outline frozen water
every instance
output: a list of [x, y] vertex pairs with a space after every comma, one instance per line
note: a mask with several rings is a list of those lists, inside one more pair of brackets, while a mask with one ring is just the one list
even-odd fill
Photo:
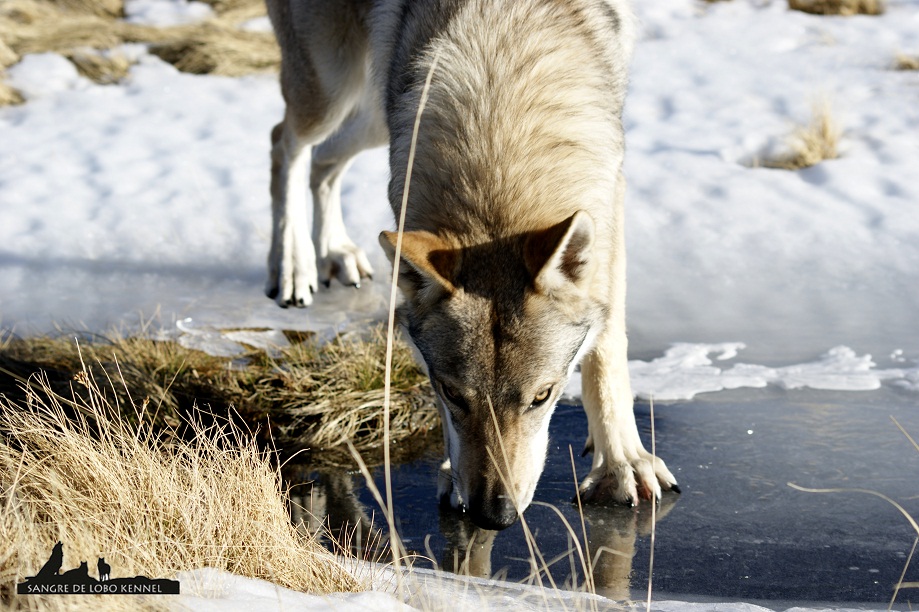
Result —
[[[919, 273], [919, 105], [915, 104], [919, 73], [888, 70], [897, 51], [919, 52], [919, 2], [891, 0], [881, 17], [823, 18], [787, 10], [785, 2], [656, 0], [636, 3], [643, 33], [635, 54], [625, 119], [629, 272], [628, 312], [633, 386], [641, 397], [688, 399], [705, 392], [783, 393], [790, 389], [842, 389], [868, 403], [901, 392], [913, 403], [919, 389]], [[83, 79], [65, 59], [51, 54], [29, 55], [7, 71], [7, 80], [26, 94], [27, 105], [0, 109], [0, 325], [21, 334], [85, 328], [102, 332], [119, 325], [135, 330], [152, 318], [163, 336], [215, 353], [233, 356], [244, 344], [277, 351], [285, 328], [327, 334], [380, 317], [387, 305], [386, 262], [376, 243], [377, 232], [395, 227], [386, 197], [387, 151], [363, 153], [344, 179], [344, 215], [351, 237], [367, 251], [380, 277], [357, 291], [340, 287], [320, 291], [310, 310], [280, 310], [262, 294], [269, 237], [269, 131], [284, 112], [275, 76], [228, 78], [183, 74], [135, 46], [129, 49], [140, 61], [124, 84], [102, 87]], [[750, 166], [757, 156], [780, 147], [793, 124], [807, 121], [814, 100], [827, 99], [842, 129], [841, 157], [796, 173]], [[185, 24], [211, 14], [208, 5], [180, 0], [128, 0], [128, 18], [141, 23]], [[241, 25], [247, 29], [265, 29], [265, 19]]]

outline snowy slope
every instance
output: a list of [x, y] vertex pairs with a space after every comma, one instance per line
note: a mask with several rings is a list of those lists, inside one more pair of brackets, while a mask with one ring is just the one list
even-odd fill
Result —
[[[177, 577], [181, 584], [182, 595], [172, 600], [177, 609], [188, 609], [203, 612], [236, 612], [297, 610], [311, 612], [365, 610], [371, 612], [422, 610], [442, 610], [510, 612], [588, 610], [625, 610], [638, 612], [646, 609], [646, 602], [617, 603], [603, 597], [584, 593], [542, 589], [538, 587], [456, 575], [443, 572], [415, 568], [399, 582], [391, 568], [376, 565], [363, 569], [372, 573], [373, 591], [360, 593], [337, 593], [326, 595], [304, 594], [260, 580], [241, 577], [209, 568], [180, 573]], [[658, 612], [771, 612], [772, 608], [745, 602], [695, 602], [664, 600], [652, 601], [651, 610]], [[815, 612], [823, 608], [779, 606], [775, 609], [791, 612]], [[848, 612], [849, 608], [834, 607], [837, 612]], [[862, 612], [867, 612], [869, 608], [859, 607]]]
[[[784, 2], [722, 2], [709, 5], [678, 0], [659, 0], [638, 4], [646, 36], [636, 50], [626, 121], [628, 147], [626, 174], [629, 180], [630, 327], [634, 339], [656, 344], [674, 340], [742, 340], [759, 355], [798, 357], [842, 343], [877, 354], [899, 348], [919, 349], [919, 239], [919, 106], [916, 102], [919, 74], [888, 70], [896, 52], [919, 50], [919, 2], [893, 1], [884, 17], [821, 17], [786, 10]], [[843, 131], [841, 158], [798, 172], [744, 166], [809, 117], [813, 102], [828, 100]]]
[[[644, 33], [636, 51], [626, 112], [628, 200], [629, 298], [633, 383], [639, 395], [674, 399], [726, 388], [765, 386], [869, 390], [888, 383], [919, 392], [919, 103], [919, 73], [888, 70], [896, 51], [919, 53], [919, 0], [890, 0], [882, 17], [825, 18], [790, 12], [778, 0], [737, 0], [706, 5], [688, 0], [655, 0], [636, 3]], [[124, 85], [101, 87], [80, 78], [69, 63], [56, 56], [29, 57], [9, 71], [9, 80], [30, 96], [25, 106], [0, 109], [0, 325], [19, 334], [53, 331], [56, 326], [101, 331], [151, 318], [186, 344], [232, 353], [238, 341], [259, 342], [272, 336], [227, 336], [220, 328], [312, 329], [329, 332], [380, 315], [386, 305], [388, 265], [375, 243], [378, 231], [394, 227], [384, 193], [388, 174], [385, 150], [363, 153], [345, 179], [345, 213], [352, 237], [370, 253], [379, 279], [357, 291], [338, 287], [322, 292], [309, 311], [281, 310], [261, 294], [269, 236], [268, 133], [283, 111], [275, 76], [225, 78], [187, 75], [133, 47], [143, 57]], [[199, 572], [182, 580], [195, 586], [180, 602], [195, 609], [400, 609], [400, 599], [382, 594], [313, 598], [264, 583]], [[827, 98], [843, 128], [842, 157], [799, 173], [750, 167], [762, 152], [779, 147], [794, 123], [806, 121], [813, 101]], [[200, 18], [201, 6], [176, 0], [136, 0], [132, 19], [171, 22]], [[660, 602], [654, 609], [755, 610], [750, 604], [695, 604]], [[451, 596], [457, 608], [482, 608], [482, 602], [436, 587], [430, 597]], [[568, 390], [577, 396], [578, 380]]]
[[[919, 298], [919, 74], [887, 69], [897, 50], [919, 50], [919, 1], [894, 0], [883, 17], [826, 18], [786, 11], [784, 3], [735, 1], [704, 5], [684, 0], [657, 0], [637, 5], [644, 33], [636, 52], [626, 113], [628, 198], [629, 322], [637, 391], [675, 399], [730, 386], [801, 385], [797, 370], [822, 373], [804, 383], [819, 388], [871, 389], [886, 381], [916, 387], [919, 332], [915, 311]], [[100, 331], [150, 318], [191, 345], [234, 351], [218, 328], [335, 329], [380, 315], [386, 305], [388, 265], [375, 242], [378, 230], [394, 227], [384, 193], [388, 175], [385, 149], [363, 153], [345, 180], [344, 199], [351, 236], [371, 254], [379, 279], [358, 291], [337, 287], [323, 292], [310, 310], [280, 310], [261, 293], [269, 234], [268, 133], [283, 111], [275, 77], [266, 75], [238, 79], [182, 74], [153, 56], [143, 55], [123, 86], [97, 86], [79, 77], [67, 61], [53, 55], [31, 56], [9, 70], [9, 80], [30, 95], [27, 105], [0, 109], [0, 322], [17, 333], [47, 332], [56, 326]], [[750, 167], [752, 159], [779, 146], [794, 122], [806, 121], [814, 100], [827, 98], [843, 128], [842, 157], [799, 172]], [[743, 343], [742, 362], [714, 368], [707, 356], [723, 343]], [[662, 354], [677, 341], [693, 345]]]
[[[913, 312], [919, 300], [919, 140], [919, 105], [914, 103], [919, 74], [886, 69], [897, 50], [919, 49], [919, 3], [894, 1], [884, 17], [825, 18], [787, 11], [782, 3], [728, 2], [705, 6], [682, 0], [659, 0], [638, 6], [645, 34], [637, 49], [626, 116], [630, 277], [629, 305], [633, 352], [653, 358], [673, 342], [745, 342], [747, 357], [781, 366], [813, 359], [833, 346], [844, 345], [882, 360], [899, 348], [909, 360], [919, 355], [919, 329]], [[163, 325], [190, 316], [196, 324], [218, 326], [325, 327], [343, 324], [345, 310], [371, 316], [382, 309], [386, 288], [330, 291], [311, 312], [281, 311], [260, 295], [268, 236], [268, 133], [283, 111], [274, 76], [231, 79], [183, 74], [147, 55], [124, 86], [101, 87], [81, 79], [59, 58], [31, 58], [10, 70], [12, 83], [41, 83], [26, 106], [0, 109], [0, 271], [1, 323], [21, 333], [48, 330], [55, 324], [101, 330], [158, 314]], [[844, 129], [843, 157], [797, 173], [744, 165], [808, 118], [812, 101], [822, 95], [831, 102]], [[388, 177], [384, 150], [365, 153], [348, 176], [344, 200], [353, 237], [367, 249], [384, 278], [387, 265], [376, 244], [376, 232], [393, 225], [383, 192]]]

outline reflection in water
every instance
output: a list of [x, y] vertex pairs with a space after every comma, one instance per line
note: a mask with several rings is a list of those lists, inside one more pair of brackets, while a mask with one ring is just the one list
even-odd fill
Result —
[[355, 487], [355, 477], [344, 470], [323, 470], [310, 472], [308, 468], [299, 467], [295, 470], [301, 476], [299, 484], [292, 485], [290, 489], [290, 511], [293, 524], [305, 532], [329, 538], [334, 546], [362, 558], [378, 559], [385, 548], [386, 541], [381, 530], [375, 527], [372, 518], [364, 506], [358, 499]]
[[[318, 533], [330, 539], [332, 544], [363, 558], [383, 559], [387, 542], [383, 529], [375, 524], [370, 512], [358, 499], [360, 474], [353, 475], [343, 470], [313, 470], [299, 466], [295, 471], [300, 483], [291, 487], [291, 513], [294, 524], [311, 533]], [[637, 539], [649, 537], [651, 530], [651, 505], [645, 502], [635, 508], [585, 506], [584, 522], [588, 532], [589, 563], [596, 593], [617, 600], [631, 599], [630, 585]], [[425, 540], [426, 556], [441, 569], [461, 575], [500, 579], [506, 577], [506, 567], [493, 572], [493, 549], [497, 538], [523, 537], [520, 528], [500, 532], [476, 528], [464, 514], [449, 508], [441, 508], [438, 527], [444, 542], [442, 554], [430, 548], [430, 538]], [[546, 566], [550, 566], [556, 583], [567, 588], [580, 589], [585, 564], [576, 546], [569, 536], [568, 550], [542, 551], [531, 562], [533, 572], [527, 581], [537, 582], [535, 574], [541, 572], [545, 578]], [[655, 512], [656, 521], [663, 519], [672, 511], [679, 499], [679, 495], [665, 494]], [[583, 537], [579, 524], [572, 524], [572, 530], [581, 543]], [[557, 528], [562, 531], [566, 527], [559, 521]]]
[[[632, 571], [636, 540], [640, 537], [650, 537], [652, 524], [651, 507], [649, 503], [643, 503], [636, 508], [584, 506], [584, 517], [588, 527], [588, 542], [592, 564], [592, 572], [596, 593], [615, 600], [630, 599], [630, 578]], [[655, 511], [655, 522], [659, 522], [672, 511], [680, 497], [676, 494], [665, 493]]]
[[492, 549], [498, 531], [480, 529], [473, 524], [466, 515], [451, 508], [442, 506], [440, 513], [440, 530], [446, 541], [441, 561], [440, 568], [453, 573], [486, 578], [492, 578]]
[[[914, 516], [919, 516], [915, 477], [919, 469], [919, 455], [887, 417], [892, 414], [909, 432], [919, 432], [919, 418], [914, 395], [887, 388], [866, 395], [765, 388], [756, 392], [721, 392], [716, 397], [655, 408], [657, 444], [682, 466], [683, 496], [665, 495], [660, 506], [654, 567], [654, 586], [657, 593], [690, 594], [694, 597], [821, 602], [888, 604], [915, 537], [899, 511], [874, 497], [841, 494], [833, 497], [804, 494], [785, 485], [790, 481], [804, 486], [873, 488], [899, 502]], [[436, 480], [441, 451], [432, 444], [427, 453], [392, 468], [398, 527], [407, 546], [420, 556], [417, 567], [436, 566], [462, 573], [532, 581], [529, 550], [520, 523], [500, 533], [479, 533], [453, 512], [437, 515]], [[576, 485], [566, 447], [582, 445], [587, 423], [581, 408], [560, 406], [550, 428], [551, 444], [536, 501], [553, 503], [579, 536], [570, 538], [554, 510], [535, 504], [524, 514], [558, 586], [583, 589], [584, 573], [574, 542], [584, 540], [577, 508], [569, 503]], [[622, 600], [630, 589], [642, 599], [648, 573], [650, 505], [644, 502], [637, 509], [585, 507], [584, 517], [597, 592]], [[317, 500], [303, 484], [292, 488], [298, 504], [318, 515], [311, 525], [327, 521], [341, 534], [341, 524], [360, 525], [360, 547], [367, 551], [367, 534], [385, 532], [385, 522], [368, 494], [361, 475], [347, 476], [340, 471], [317, 474]], [[643, 432], [649, 432], [648, 405], [638, 404], [637, 419]], [[304, 468], [288, 482], [306, 483], [319, 467]], [[591, 469], [590, 458], [573, 458], [579, 475]], [[917, 580], [911, 565], [904, 581]], [[375, 478], [379, 487], [383, 478], [377, 468]]]
[[[651, 507], [649, 503], [643, 503], [637, 508], [585, 506], [583, 512], [588, 534], [589, 562], [595, 593], [615, 600], [630, 600], [632, 565], [637, 538], [651, 536]], [[492, 549], [498, 532], [478, 529], [465, 517], [455, 512], [441, 511], [441, 531], [447, 541], [441, 568], [455, 573], [485, 578], [501, 578], [502, 571], [492, 574]], [[578, 576], [588, 562], [582, 560], [577, 547], [569, 540], [569, 549], [551, 558], [545, 557], [545, 565], [567, 562], [571, 570], [564, 583], [566, 588], [579, 589]], [[674, 494], [665, 494], [655, 512], [655, 521], [660, 521], [672, 511], [680, 497]], [[545, 571], [542, 558], [534, 563], [534, 572]], [[574, 533], [581, 537], [579, 526], [572, 526]]]

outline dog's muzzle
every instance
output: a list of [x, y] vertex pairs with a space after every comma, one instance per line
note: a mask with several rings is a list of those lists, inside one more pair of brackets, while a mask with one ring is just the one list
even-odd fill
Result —
[[479, 528], [490, 530], [503, 530], [517, 521], [518, 514], [512, 500], [505, 496], [492, 497], [478, 496], [472, 496], [466, 505], [471, 520]]

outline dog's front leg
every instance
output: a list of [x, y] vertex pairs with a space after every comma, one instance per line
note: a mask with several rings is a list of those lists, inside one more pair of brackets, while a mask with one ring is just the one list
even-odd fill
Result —
[[355, 155], [364, 149], [385, 144], [388, 136], [384, 122], [374, 110], [372, 100], [360, 105], [335, 134], [316, 147], [313, 156], [309, 182], [314, 201], [313, 238], [316, 248], [319, 281], [328, 287], [332, 278], [337, 278], [342, 284], [358, 287], [363, 279], [372, 279], [373, 270], [367, 256], [348, 236], [343, 219], [341, 204], [341, 185], [343, 176]]
[[582, 398], [589, 425], [590, 443], [594, 451], [592, 469], [581, 485], [580, 490], [584, 500], [599, 502], [610, 500], [633, 506], [640, 498], [659, 498], [662, 490], [678, 489], [675, 479], [662, 460], [646, 451], [640, 439], [633, 411], [633, 400], [629, 379], [624, 322], [617, 324], [612, 321], [598, 339], [598, 343], [582, 364], [583, 384]]
[[580, 486], [581, 495], [588, 501], [612, 500], [619, 503], [634, 505], [640, 497], [659, 499], [662, 489], [679, 491], [674, 477], [662, 460], [646, 451], [640, 439], [633, 411], [633, 398], [628, 371], [625, 302], [626, 257], [623, 219], [625, 180], [620, 173], [616, 192], [611, 251], [605, 289], [609, 297], [609, 308], [604, 327], [595, 346], [582, 363], [582, 399], [589, 426], [588, 448], [594, 451], [592, 469]]
[[312, 304], [312, 294], [315, 290], [317, 276], [315, 252], [310, 235], [306, 180], [311, 151], [311, 147], [302, 141], [283, 122], [272, 130], [272, 156], [271, 179], [272, 211], [272, 237], [268, 260], [268, 278], [265, 290], [267, 296], [273, 299], [283, 308], [290, 306], [304, 307]]

